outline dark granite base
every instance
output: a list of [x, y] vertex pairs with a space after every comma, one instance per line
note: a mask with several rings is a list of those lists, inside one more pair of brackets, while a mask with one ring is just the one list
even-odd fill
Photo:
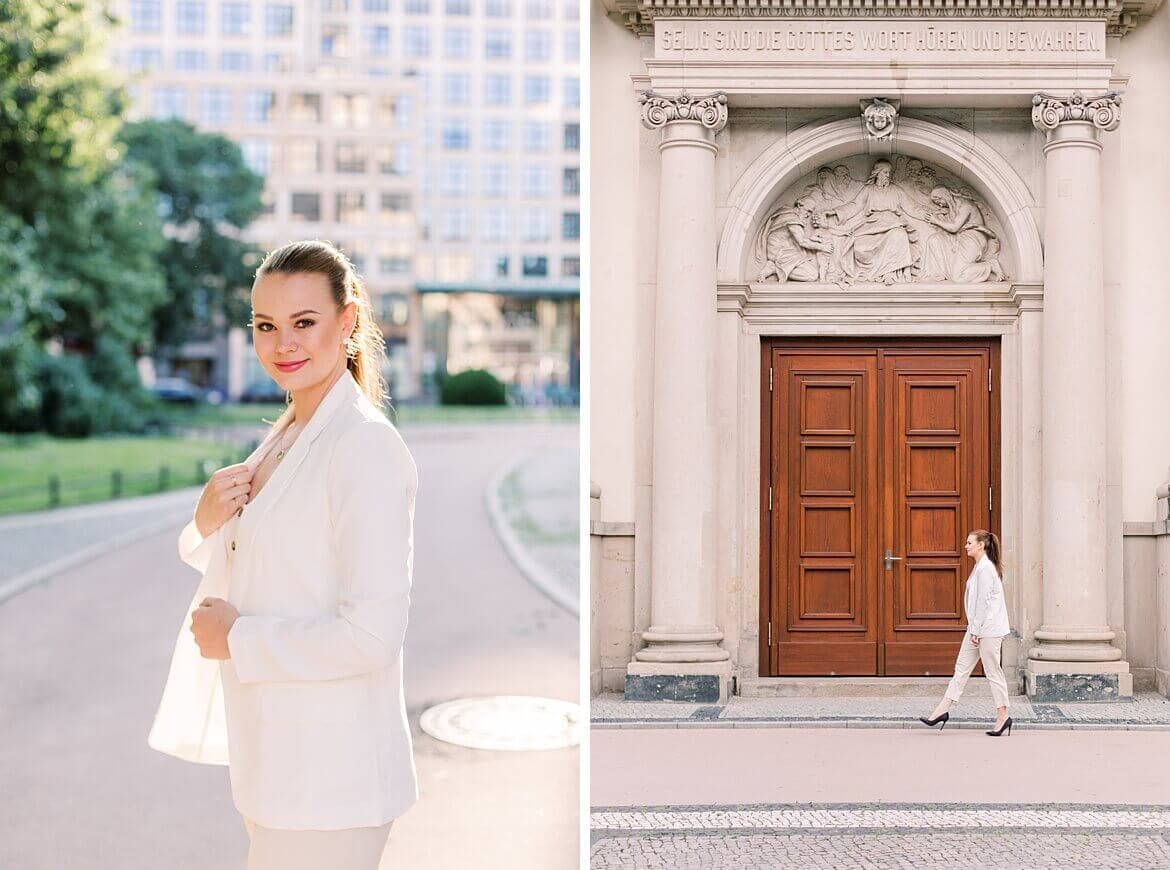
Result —
[[626, 675], [625, 682], [624, 699], [628, 701], [675, 701], [697, 703], [718, 703], [720, 699], [720, 684], [718, 675]]
[[1117, 674], [1037, 674], [1032, 677], [1032, 686], [1031, 701], [1040, 703], [1115, 702], [1119, 700], [1119, 679]]

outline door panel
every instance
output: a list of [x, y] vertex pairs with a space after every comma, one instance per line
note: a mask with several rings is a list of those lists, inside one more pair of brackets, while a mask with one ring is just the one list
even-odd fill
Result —
[[[765, 367], [772, 369], [763, 444], [772, 502], [763, 525], [761, 616], [771, 624], [767, 643], [761, 634], [761, 673], [779, 675], [946, 674], [950, 671], [965, 627], [962, 599], [968, 570], [961, 544], [970, 528], [992, 526], [987, 496], [992, 477], [993, 404], [986, 386], [994, 348], [989, 342], [843, 343], [809, 346], [778, 340], [765, 344]], [[883, 555], [888, 548], [895, 558], [887, 569]]]

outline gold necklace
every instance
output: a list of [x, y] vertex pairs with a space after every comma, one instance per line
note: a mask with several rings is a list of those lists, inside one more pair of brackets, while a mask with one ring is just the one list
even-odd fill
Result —
[[[291, 446], [291, 441], [288, 447], [284, 445], [282, 436], [279, 446], [280, 448], [276, 454], [276, 458], [277, 462], [281, 461], [284, 457], [287, 451]], [[285, 434], [292, 428], [292, 424], [290, 424]], [[293, 440], [295, 441], [295, 436]]]

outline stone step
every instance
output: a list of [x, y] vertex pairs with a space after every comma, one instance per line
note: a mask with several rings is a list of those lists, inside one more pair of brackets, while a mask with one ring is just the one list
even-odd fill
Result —
[[[757, 677], [738, 680], [738, 694], [743, 697], [756, 698], [897, 697], [941, 697], [949, 681], [948, 677]], [[964, 692], [964, 698], [990, 696], [990, 688], [985, 679], [973, 677], [969, 681]]]

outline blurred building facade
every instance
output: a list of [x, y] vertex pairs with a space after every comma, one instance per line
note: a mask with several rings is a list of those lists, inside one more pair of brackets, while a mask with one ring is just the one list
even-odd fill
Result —
[[[437, 375], [477, 366], [490, 369], [522, 399], [543, 397], [547, 387], [575, 389], [578, 369], [579, 224], [578, 6], [576, 0], [300, 0], [293, 2], [212, 2], [208, 0], [120, 0], [114, 8], [122, 23], [111, 42], [114, 63], [127, 73], [135, 117], [179, 118], [239, 142], [247, 163], [265, 178], [265, 213], [248, 230], [248, 238], [267, 250], [296, 238], [328, 238], [347, 252], [366, 281], [387, 342], [392, 396], [404, 400], [431, 392]], [[194, 379], [236, 397], [264, 379], [242, 323], [211, 327], [181, 350], [182, 368]]]

